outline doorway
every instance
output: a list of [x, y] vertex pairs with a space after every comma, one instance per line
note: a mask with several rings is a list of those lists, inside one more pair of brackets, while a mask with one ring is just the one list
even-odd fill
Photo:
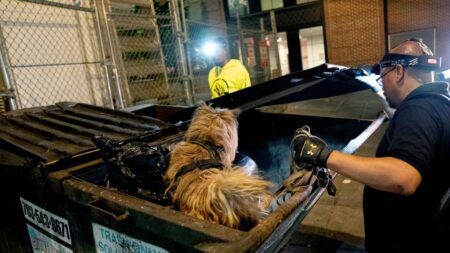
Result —
[[322, 64], [326, 62], [325, 53], [325, 49], [323, 31], [323, 26], [315, 26], [317, 27], [312, 27], [301, 29], [299, 31], [300, 49], [301, 47], [302, 64], [303, 70], [305, 70]]

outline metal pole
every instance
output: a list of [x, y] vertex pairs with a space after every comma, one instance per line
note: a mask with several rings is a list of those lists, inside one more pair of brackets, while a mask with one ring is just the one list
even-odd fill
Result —
[[14, 110], [19, 109], [15, 99], [18, 95], [16, 90], [14, 88], [12, 80], [12, 75], [11, 71], [9, 67], [9, 63], [7, 57], [7, 52], [5, 42], [5, 40], [2, 33], [2, 29], [0, 25], [0, 64], [2, 71], [4, 79], [6, 91], [11, 94], [8, 94], [8, 102], [12, 110]]
[[[152, 1], [152, 5], [150, 6], [151, 10], [151, 14], [153, 22], [153, 26], [155, 31], [156, 37], [156, 42], [157, 40], [159, 46], [159, 50], [160, 62], [159, 62], [164, 69], [163, 76], [164, 76], [165, 88], [168, 90], [170, 90], [169, 80], [167, 72], [168, 71], [166, 65], [161, 38], [161, 37], [158, 25], [158, 16], [160, 19], [167, 18], [164, 16], [165, 17], [157, 15]], [[169, 23], [171, 19], [169, 16]]]
[[248, 69], [248, 59], [247, 52], [245, 49], [245, 44], [244, 39], [241, 28], [241, 25], [239, 11], [239, 7], [236, 12], [237, 29], [238, 31], [239, 38], [241, 49], [242, 57], [242, 61], [245, 67], [246, 66]]
[[277, 38], [277, 28], [276, 23], [275, 14], [273, 10], [270, 11], [270, 16], [271, 22], [272, 32], [274, 36], [274, 41], [276, 57], [278, 75], [281, 75], [281, 65], [279, 52], [279, 48]]
[[180, 2], [180, 7], [181, 11], [182, 23], [184, 33], [184, 44], [186, 52], [187, 61], [186, 61], [188, 69], [189, 83], [189, 89], [191, 93], [192, 98], [192, 102], [191, 106], [194, 103], [195, 99], [195, 91], [193, 81], [193, 77], [192, 60], [190, 51], [191, 47], [188, 31], [188, 29], [184, 7], [184, 0], [183, 0], [181, 1]]
[[[111, 67], [112, 67], [113, 78], [115, 78], [115, 86], [117, 94], [117, 99], [116, 103], [117, 103], [119, 109], [121, 109], [125, 108], [125, 107], [122, 90], [121, 85], [121, 79], [120, 81], [121, 76], [120, 75], [119, 76], [117, 60], [118, 62], [118, 57], [122, 57], [118, 53], [117, 51], [119, 47], [115, 44], [114, 43], [112, 36], [112, 34], [116, 34], [111, 30], [110, 24], [107, 13], [105, 9], [105, 5], [104, 1], [100, 1], [102, 2], [103, 12], [103, 17], [105, 22], [106, 34], [109, 46], [110, 50], [111, 48], [112, 63]], [[124, 79], [125, 79], [126, 82], [126, 76]], [[126, 72], [121, 72], [124, 73]]]
[[[103, 62], [102, 66], [104, 71], [107, 91], [109, 99], [110, 104], [110, 108], [114, 109], [114, 103], [111, 86], [112, 88], [112, 82], [110, 74], [110, 62], [107, 62], [105, 55], [105, 48], [106, 42], [104, 41], [103, 34], [103, 30], [101, 24], [101, 17], [100, 12], [104, 13], [103, 5], [103, 1], [95, 1], [94, 0], [96, 12], [95, 10], [96, 23], [95, 21], [96, 26], [95, 26], [97, 33], [99, 46], [100, 48], [100, 56]], [[105, 27], [106, 25], [106, 21], [102, 20], [104, 21], [103, 23]]]
[[265, 39], [265, 29], [264, 22], [264, 18], [260, 18], [260, 24], [261, 36], [261, 40]]
[[[261, 41], [265, 41], [265, 31], [264, 18], [260, 18], [260, 23], [261, 37]], [[268, 61], [269, 65], [267, 67], [263, 69], [264, 73], [264, 81], [266, 81], [270, 80], [270, 65], [270, 61]], [[260, 55], [260, 63], [261, 61], [261, 53]], [[257, 47], [259, 48], [262, 46], [260, 45]], [[267, 51], [269, 50], [267, 49], [269, 48], [265, 47]], [[269, 52], [266, 53], [269, 54]]]
[[240, 61], [243, 62], [243, 57], [241, 48], [241, 44], [240, 41], [235, 41], [236, 47], [238, 50], [238, 56]]
[[174, 21], [176, 36], [177, 44], [178, 60], [178, 64], [180, 68], [182, 73], [183, 85], [185, 93], [186, 99], [186, 104], [191, 105], [194, 103], [192, 93], [190, 89], [190, 83], [185, 54], [183, 43], [183, 39], [184, 35], [181, 26], [179, 18], [180, 16], [178, 10], [178, 0], [170, 0], [169, 5], [172, 15]]

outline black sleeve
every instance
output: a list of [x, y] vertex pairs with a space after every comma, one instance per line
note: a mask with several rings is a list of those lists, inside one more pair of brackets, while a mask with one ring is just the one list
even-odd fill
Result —
[[423, 177], [427, 174], [435, 155], [439, 141], [439, 130], [438, 125], [431, 112], [424, 107], [416, 106], [409, 106], [399, 111], [397, 116], [391, 137], [392, 137], [390, 145], [387, 151], [388, 155], [399, 159], [406, 162], [414, 167], [421, 175]]

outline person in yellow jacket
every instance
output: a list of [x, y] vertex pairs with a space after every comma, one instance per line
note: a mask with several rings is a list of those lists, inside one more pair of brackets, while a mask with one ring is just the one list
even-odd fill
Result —
[[239, 60], [233, 59], [229, 59], [228, 53], [225, 40], [218, 38], [214, 41], [218, 44], [218, 48], [213, 57], [214, 65], [215, 65], [209, 72], [208, 80], [210, 89], [212, 94], [212, 99], [246, 88], [251, 86], [249, 74], [245, 67]]

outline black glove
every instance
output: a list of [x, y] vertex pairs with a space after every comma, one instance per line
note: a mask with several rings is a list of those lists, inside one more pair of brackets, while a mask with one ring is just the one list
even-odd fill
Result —
[[322, 167], [326, 167], [326, 163], [331, 151], [328, 146], [323, 140], [316, 136], [310, 134], [309, 126], [304, 126], [296, 131], [296, 134], [292, 142], [294, 154], [294, 161], [298, 164], [303, 163], [307, 163], [316, 166]]

